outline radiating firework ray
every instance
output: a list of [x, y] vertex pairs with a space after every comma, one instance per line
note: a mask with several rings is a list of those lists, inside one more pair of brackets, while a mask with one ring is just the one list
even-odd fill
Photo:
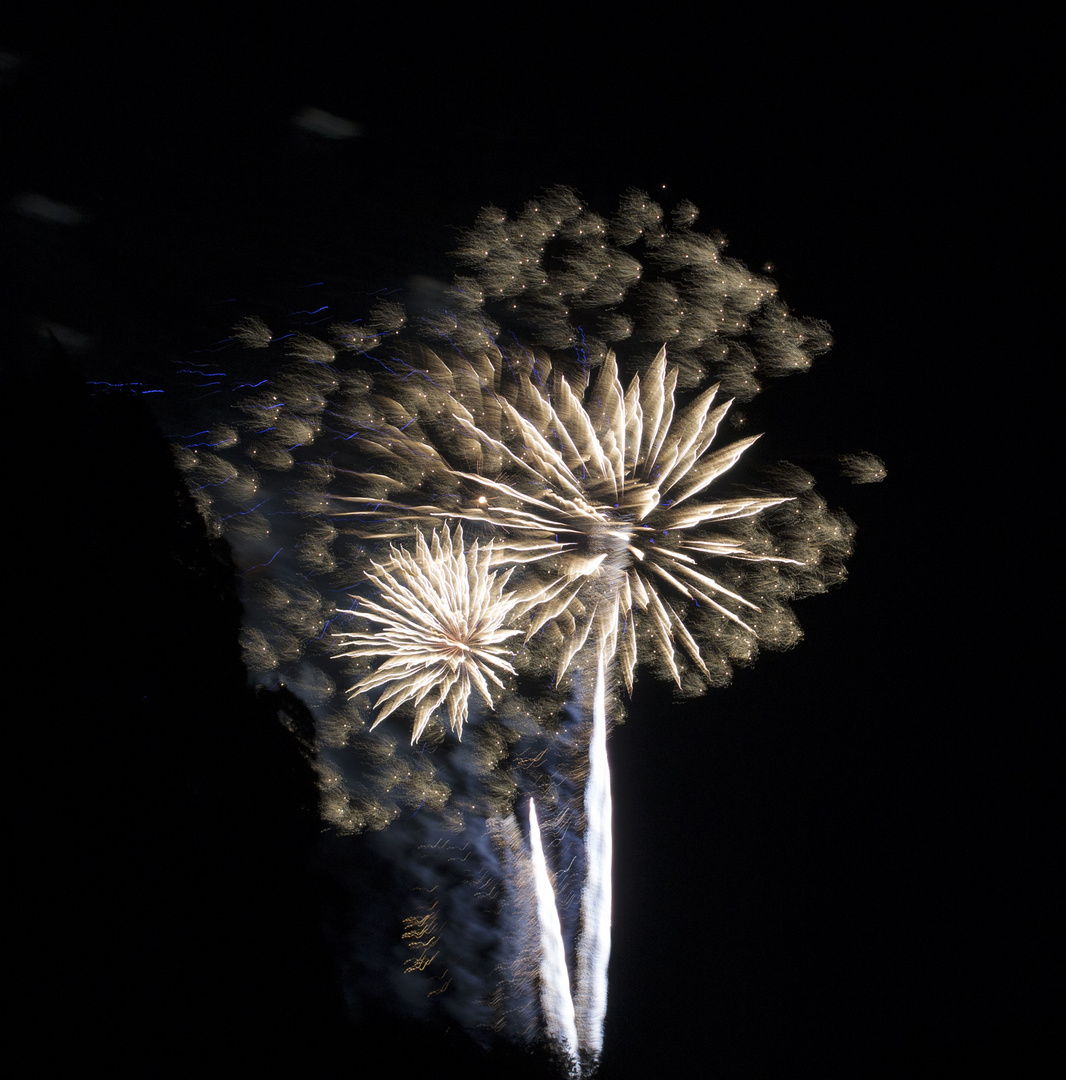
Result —
[[333, 635], [344, 644], [334, 655], [347, 658], [386, 658], [348, 690], [351, 695], [380, 690], [374, 727], [402, 705], [414, 705], [413, 743], [419, 738], [437, 708], [444, 708], [452, 731], [460, 738], [469, 713], [469, 697], [474, 688], [489, 707], [494, 707], [490, 683], [504, 690], [499, 672], [515, 673], [505, 643], [522, 632], [506, 626], [515, 609], [538, 601], [537, 594], [525, 598], [505, 588], [513, 571], [491, 572], [492, 544], [480, 551], [477, 543], [466, 549], [461, 525], [452, 532], [447, 526], [433, 532], [429, 545], [418, 531], [415, 554], [393, 546], [390, 561], [365, 572], [380, 590], [381, 601], [362, 599], [357, 607], [339, 613], [368, 621], [376, 628], [368, 632], [340, 632]]

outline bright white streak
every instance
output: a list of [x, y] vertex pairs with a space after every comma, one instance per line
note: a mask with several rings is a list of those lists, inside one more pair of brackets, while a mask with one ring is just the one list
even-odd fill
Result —
[[577, 1049], [578, 1043], [573, 1000], [571, 995], [561, 927], [554, 892], [547, 868], [534, 803], [531, 797], [529, 805], [530, 844], [536, 892], [538, 924], [540, 932], [540, 964], [542, 1009], [549, 1036], [562, 1048], [577, 1068]]
[[601, 648], [598, 658], [596, 682], [593, 704], [593, 726], [589, 749], [589, 774], [585, 792], [586, 836], [586, 876], [581, 898], [581, 935], [578, 943], [575, 1005], [577, 1017], [579, 1048], [595, 1061], [602, 1053], [603, 1029], [607, 1000], [607, 973], [611, 942], [612, 870], [612, 805], [606, 739], [604, 656]]

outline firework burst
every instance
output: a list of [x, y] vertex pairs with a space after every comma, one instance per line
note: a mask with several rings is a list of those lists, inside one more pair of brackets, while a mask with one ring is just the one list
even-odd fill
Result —
[[[540, 604], [523, 623], [522, 662], [547, 666], [558, 682], [590, 637], [607, 643], [631, 692], [638, 662], [649, 663], [688, 692], [728, 682], [734, 665], [750, 663], [760, 647], [788, 648], [801, 636], [789, 602], [843, 579], [853, 529], [845, 516], [831, 513], [800, 469], [746, 491], [731, 483], [738, 461], [755, 439], [724, 440], [730, 402], [756, 395], [762, 378], [803, 371], [831, 342], [825, 324], [794, 317], [779, 299], [775, 282], [724, 256], [724, 238], [695, 232], [696, 208], [682, 202], [669, 222], [659, 205], [639, 192], [626, 193], [613, 219], [594, 214], [570, 191], [559, 187], [512, 216], [491, 207], [462, 235], [458, 253], [470, 275], [419, 299], [417, 320], [392, 301], [376, 306], [364, 322], [334, 325], [331, 345], [301, 333], [287, 339], [285, 372], [244, 402], [244, 433], [222, 453], [197, 449], [190, 470], [231, 535], [248, 534], [265, 562], [282, 514], [300, 522], [301, 538], [291, 549], [305, 580], [325, 597], [346, 589], [351, 567], [365, 562], [367, 544], [414, 543], [415, 533], [461, 522], [485, 546], [492, 541], [491, 567], [516, 570], [515, 583], [539, 590]], [[257, 637], [246, 651], [256, 670], [277, 671], [300, 650], [292, 632]], [[311, 643], [329, 617], [329, 605], [304, 605], [306, 616], [295, 632]], [[257, 347], [272, 340], [262, 323], [245, 321], [238, 339]], [[270, 508], [258, 493], [272, 472], [287, 493]]]
[[[289, 679], [314, 708], [323, 813], [339, 830], [383, 829], [409, 808], [416, 827], [456, 835], [485, 820], [499, 824], [499, 867], [515, 940], [512, 974], [482, 996], [528, 1018], [529, 987], [540, 984], [542, 1028], [575, 1069], [594, 1068], [601, 1050], [610, 939], [611, 837], [607, 728], [620, 713], [614, 680], [632, 692], [638, 663], [652, 666], [688, 693], [723, 684], [762, 647], [786, 648], [801, 636], [789, 603], [842, 580], [854, 528], [844, 515], [830, 512], [806, 472], [784, 465], [770, 482], [735, 481], [736, 467], [756, 438], [727, 439], [731, 403], [753, 398], [765, 378], [802, 371], [831, 343], [825, 325], [793, 317], [777, 297], [776, 283], [723, 256], [724, 239], [694, 232], [695, 207], [681, 203], [669, 226], [660, 207], [641, 193], [629, 192], [612, 220], [594, 214], [568, 189], [555, 189], [513, 217], [490, 207], [461, 238], [458, 253], [470, 275], [412, 296], [411, 315], [393, 301], [377, 305], [365, 322], [335, 325], [329, 345], [306, 334], [280, 335], [287, 358], [279, 374], [239, 396], [239, 415], [209, 439], [197, 437], [180, 454], [194, 491], [218, 528], [232, 539], [245, 570], [245, 653], [257, 679]], [[413, 713], [412, 744], [436, 717], [465, 739], [435, 755], [402, 747], [406, 732], [378, 724], [401, 708]], [[544, 845], [531, 799], [528, 855], [522, 853], [514, 811], [519, 794], [535, 794], [553, 843]], [[274, 339], [263, 323], [247, 319], [234, 333], [246, 346], [265, 347]], [[883, 477], [881, 462], [862, 454], [844, 462], [856, 480]], [[564, 863], [562, 836], [572, 827], [583, 831], [583, 853]], [[334, 649], [323, 646], [324, 628], [337, 617], [359, 622], [333, 635]], [[342, 660], [352, 665], [345, 701], [334, 683]], [[587, 740], [588, 754], [571, 753], [573, 740]], [[575, 934], [570, 977], [566, 934]], [[479, 702], [497, 714], [477, 717]]]
[[[589, 385], [575, 385], [540, 354], [523, 366], [496, 352], [476, 360], [421, 354], [391, 400], [377, 399], [359, 433], [361, 444], [387, 460], [371, 505], [364, 496], [335, 495], [332, 499], [336, 519], [349, 518], [356, 537], [399, 538], [446, 520], [460, 520], [493, 537], [492, 565], [535, 568], [542, 599], [525, 627], [527, 642], [553, 620], [564, 623], [555, 675], [561, 677], [591, 633], [620, 656], [623, 679], [631, 693], [638, 658], [656, 658], [680, 687], [684, 655], [707, 682], [722, 682], [720, 670], [712, 672], [685, 616], [714, 627], [703, 636], [720, 669], [722, 654], [731, 648], [733, 660], [752, 654], [757, 639], [786, 640], [793, 626], [780, 603], [800, 591], [832, 547], [847, 548], [848, 524], [827, 514], [822, 501], [807, 497], [777, 537], [752, 519], [797, 499], [791, 495], [746, 495], [708, 499], [704, 496], [757, 439], [750, 438], [713, 448], [731, 401], [719, 403], [715, 384], [679, 408], [676, 391], [678, 372], [661, 348], [651, 364], [623, 387], [613, 352]], [[790, 541], [798, 518], [815, 541], [799, 553]], [[425, 490], [437, 495], [434, 503], [414, 501]]]
[[452, 731], [460, 738], [469, 713], [469, 697], [475, 688], [488, 707], [494, 707], [490, 683], [503, 690], [500, 673], [514, 674], [505, 642], [521, 633], [506, 626], [515, 608], [526, 602], [517, 594], [505, 589], [512, 572], [491, 572], [492, 545], [481, 551], [476, 542], [467, 550], [460, 525], [454, 532], [445, 527], [432, 533], [430, 544], [417, 532], [414, 553], [392, 546], [390, 561], [365, 572], [379, 590], [381, 601], [362, 599], [356, 607], [342, 613], [374, 625], [373, 631], [336, 633], [342, 645], [335, 656], [361, 660], [385, 659], [348, 690], [350, 695], [379, 691], [375, 726], [404, 704], [414, 707], [413, 744], [439, 707], [446, 714]]

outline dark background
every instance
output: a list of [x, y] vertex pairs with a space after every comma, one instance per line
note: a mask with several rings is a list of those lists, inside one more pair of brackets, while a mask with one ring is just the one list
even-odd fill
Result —
[[[829, 320], [838, 344], [808, 375], [772, 385], [750, 412], [776, 451], [817, 473], [822, 490], [859, 525], [849, 583], [798, 608], [807, 638], [790, 654], [765, 656], [728, 689], [674, 708], [664, 687], [640, 683], [627, 723], [613, 735], [616, 906], [603, 1077], [709, 1074], [727, 1077], [1043, 1075], [1043, 1056], [1061, 1030], [1059, 711], [1048, 695], [1052, 629], [1030, 564], [1046, 527], [1033, 509], [1014, 427], [1045, 395], [1044, 360], [1021, 345], [1042, 232], [1026, 227], [1052, 156], [1040, 118], [1042, 28], [931, 17], [904, 25], [864, 12], [862, 26], [797, 16], [686, 17], [656, 8], [605, 22], [538, 11], [481, 20], [396, 14], [163, 17], [14, 27], [2, 38], [3, 259], [10, 607], [19, 644], [9, 669], [14, 852], [33, 868], [15, 876], [20, 1025], [47, 1024], [38, 1052], [75, 1052], [86, 1067], [139, 1074], [372, 1075], [432, 1067], [438, 1075], [538, 1075], [538, 1062], [500, 1050], [486, 1059], [462, 1035], [368, 1013], [346, 1021], [319, 923], [322, 883], [308, 870], [322, 830], [296, 737], [276, 722], [278, 704], [245, 688], [236, 644], [239, 610], [226, 550], [205, 539], [140, 394], [85, 390], [85, 379], [152, 384], [171, 361], [214, 349], [239, 315], [318, 306], [352, 318], [414, 273], [449, 278], [456, 231], [489, 202], [514, 210], [551, 184], [568, 183], [605, 214], [632, 185], [670, 205], [690, 198], [749, 266], [770, 264], [793, 311]], [[838, 480], [835, 454], [866, 449], [887, 461], [886, 483], [856, 488]], [[293, 122], [312, 106], [359, 125], [353, 138], [330, 138]]]

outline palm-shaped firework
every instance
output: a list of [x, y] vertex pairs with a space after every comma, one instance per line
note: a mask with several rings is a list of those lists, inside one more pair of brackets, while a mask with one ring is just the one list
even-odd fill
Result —
[[[323, 780], [332, 821], [352, 829], [389, 822], [406, 805], [429, 806], [455, 829], [471, 814], [509, 815], [521, 791], [558, 801], [558, 785], [541, 783], [527, 763], [548, 761], [550, 748], [535, 749], [540, 722], [558, 732], [563, 689], [580, 708], [569, 726], [591, 748], [577, 772], [588, 781], [580, 806], [553, 808], [584, 824], [573, 985], [557, 960], [567, 953], [544, 917], [544, 895], [528, 911], [541, 928], [545, 1023], [550, 1036], [574, 1058], [599, 1056], [609, 944], [610, 806], [604, 734], [615, 675], [631, 693], [639, 663], [654, 665], [685, 690], [726, 683], [733, 664], [750, 662], [760, 645], [785, 648], [799, 637], [788, 602], [841, 579], [852, 533], [846, 517], [830, 513], [805, 474], [787, 469], [776, 484], [745, 491], [730, 482], [730, 472], [755, 439], [720, 443], [732, 399], [752, 396], [761, 377], [803, 370], [829, 342], [825, 327], [791, 317], [771, 282], [722, 256], [723, 240], [694, 233], [695, 208], [682, 204], [671, 229], [652, 200], [632, 192], [611, 221], [591, 214], [570, 191], [557, 190], [512, 217], [489, 209], [462, 239], [460, 253], [472, 271], [410, 321], [397, 305], [383, 305], [366, 323], [337, 325], [330, 345], [306, 336], [290, 339], [291, 363], [280, 380], [244, 406], [252, 438], [233, 439], [226, 453], [190, 451], [185, 462], [218, 516], [266, 558], [283, 520], [273, 579], [250, 586], [250, 658], [259, 672], [288, 669], [320, 709]], [[452, 796], [444, 779], [449, 759], [404, 773], [383, 719], [400, 710], [412, 713], [413, 742], [439, 717], [458, 735], [471, 731], [454, 761], [473, 761], [491, 797]], [[364, 747], [358, 785], [347, 779], [337, 754]], [[270, 341], [263, 325], [248, 321], [238, 335], [251, 346]], [[530, 880], [551, 881], [542, 846], [533, 838], [538, 865]], [[334, 680], [351, 692], [338, 708]]]

